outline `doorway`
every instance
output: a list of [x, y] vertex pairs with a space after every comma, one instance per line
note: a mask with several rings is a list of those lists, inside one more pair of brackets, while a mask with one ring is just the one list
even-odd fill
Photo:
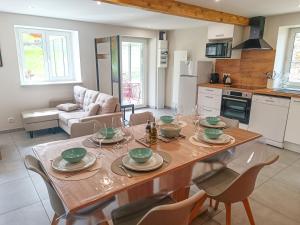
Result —
[[145, 107], [147, 104], [147, 97], [146, 93], [147, 83], [146, 84], [147, 78], [147, 40], [140, 38], [133, 38], [123, 37], [121, 41], [121, 101], [122, 105], [134, 104], [136, 108]]

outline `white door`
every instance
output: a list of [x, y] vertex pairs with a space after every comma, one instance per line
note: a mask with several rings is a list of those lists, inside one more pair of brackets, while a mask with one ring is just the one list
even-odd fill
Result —
[[146, 89], [147, 85], [146, 81], [147, 79], [146, 75], [147, 67], [147, 43], [146, 39], [130, 38], [122, 38], [121, 43], [121, 90], [122, 94], [121, 95], [122, 105], [133, 104], [137, 107], [143, 107], [147, 105], [147, 100]]
[[299, 117], [300, 113], [300, 99], [294, 98], [292, 98], [291, 102], [288, 116], [288, 120], [286, 130], [285, 137], [285, 141], [296, 144], [300, 145], [300, 140], [299, 136], [300, 130], [300, 121]]

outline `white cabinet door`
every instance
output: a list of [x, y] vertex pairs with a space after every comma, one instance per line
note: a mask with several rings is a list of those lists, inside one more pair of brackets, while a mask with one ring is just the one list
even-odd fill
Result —
[[299, 136], [300, 132], [300, 98], [292, 98], [291, 101], [288, 117], [287, 125], [286, 129], [285, 138], [284, 140], [288, 142], [300, 145], [300, 140]]
[[230, 39], [233, 38], [234, 34], [234, 25], [224, 24], [215, 24], [217, 25], [212, 25], [208, 26], [208, 40], [226, 39]]
[[198, 97], [197, 101], [198, 107], [198, 113], [202, 116], [219, 116], [220, 114], [221, 109], [222, 89], [215, 88], [199, 87], [198, 90]]

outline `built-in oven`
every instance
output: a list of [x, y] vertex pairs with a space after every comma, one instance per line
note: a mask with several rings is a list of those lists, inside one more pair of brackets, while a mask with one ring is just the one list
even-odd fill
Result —
[[250, 114], [251, 107], [252, 93], [248, 92], [244, 92], [231, 90], [223, 90], [222, 100], [221, 107], [221, 115], [227, 118], [239, 120], [239, 122], [245, 124], [249, 124]]
[[224, 42], [211, 42], [206, 44], [206, 57], [211, 58], [229, 58], [231, 57], [232, 47], [232, 43], [231, 41], [228, 41]]

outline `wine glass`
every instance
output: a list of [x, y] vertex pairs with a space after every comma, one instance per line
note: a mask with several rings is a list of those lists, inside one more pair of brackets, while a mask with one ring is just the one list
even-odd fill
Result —
[[[99, 147], [101, 151], [102, 149], [102, 141], [106, 138], [107, 134], [107, 127], [105, 123], [101, 123], [101, 124], [97, 122], [95, 123], [94, 124], [94, 133], [96, 133], [97, 140], [99, 141]], [[98, 159], [100, 157], [104, 155], [100, 152], [96, 155]]]
[[174, 111], [175, 121], [178, 125], [180, 122], [183, 111], [183, 106], [180, 104], [175, 103], [174, 106]]
[[[122, 118], [118, 117], [112, 117], [111, 122], [111, 126], [112, 128], [117, 129], [117, 131], [116, 135], [123, 135], [122, 130], [123, 129], [121, 129], [124, 124]], [[123, 147], [121, 143], [119, 142], [117, 142], [113, 147], [113, 151], [115, 152], [119, 150]]]

